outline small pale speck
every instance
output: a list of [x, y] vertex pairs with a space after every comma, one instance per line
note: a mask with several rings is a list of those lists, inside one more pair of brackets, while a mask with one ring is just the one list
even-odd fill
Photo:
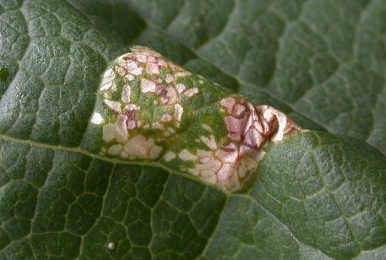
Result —
[[114, 250], [115, 248], [115, 243], [114, 242], [110, 242], [107, 244], [107, 248], [110, 250]]
[[134, 54], [136, 55], [135, 56], [139, 62], [147, 62], [147, 56], [142, 54], [139, 52]]
[[146, 67], [146, 71], [148, 74], [152, 74], [157, 75], [160, 73], [159, 70], [159, 68], [157, 64], [153, 63], [147, 63]]
[[176, 87], [178, 92], [181, 93], [186, 89], [185, 85], [181, 83], [177, 84]]
[[92, 117], [91, 120], [92, 123], [95, 124], [102, 124], [103, 122], [103, 118], [100, 113], [95, 112]]
[[125, 85], [122, 90], [121, 97], [122, 101], [125, 103], [130, 103], [131, 91], [131, 89], [129, 85]]
[[176, 157], [176, 154], [175, 153], [171, 151], [167, 151], [164, 155], [163, 158], [166, 162], [170, 162], [172, 160]]
[[162, 147], [155, 145], [151, 147], [149, 153], [149, 158], [153, 160], [159, 157], [159, 156], [163, 149]]
[[134, 76], [130, 74], [126, 75], [126, 77], [129, 81], [133, 81], [134, 80]]
[[158, 122], [156, 122], [152, 124], [151, 128], [154, 129], [164, 130], [164, 126], [160, 123]]
[[103, 137], [104, 141], [109, 142], [115, 139], [115, 134], [116, 126], [113, 124], [108, 124], [103, 127]]
[[166, 82], [169, 83], [173, 82], [174, 81], [174, 77], [170, 74], [167, 74], [165, 80], [166, 78]]
[[217, 145], [215, 139], [213, 135], [211, 135], [210, 138], [204, 137], [206, 136], [201, 136], [200, 138], [202, 142], [208, 146], [211, 150], [215, 150], [217, 149]]
[[102, 91], [109, 89], [112, 85], [113, 80], [115, 76], [114, 72], [111, 68], [104, 73], [100, 89]]
[[184, 149], [182, 150], [181, 150], [179, 154], [179, 158], [184, 161], [193, 161], [197, 159], [197, 156], [188, 151], [189, 150]]
[[167, 131], [171, 133], [171, 134], [175, 134], [176, 132], [173, 128], [169, 127], [168, 126]]
[[104, 102], [110, 109], [118, 113], [122, 112], [121, 111], [121, 103], [119, 102], [113, 101], [106, 99], [105, 98]]
[[128, 154], [127, 153], [123, 151], [122, 153], [121, 151], [120, 157], [123, 158], [128, 158]]
[[169, 114], [164, 114], [161, 119], [161, 121], [166, 123], [167, 122], [168, 122], [172, 121], [173, 117]]
[[141, 91], [144, 93], [151, 92], [155, 92], [156, 87], [155, 83], [146, 79], [141, 79]]
[[108, 154], [115, 156], [119, 155], [121, 152], [123, 148], [123, 146], [119, 144], [115, 145], [112, 145], [108, 150]]
[[182, 116], [183, 112], [183, 107], [179, 104], [175, 104], [174, 117], [178, 122], [181, 121]]
[[143, 72], [143, 68], [142, 67], [138, 67], [138, 68], [128, 72], [132, 73], [134, 75], [138, 76], [142, 74]]
[[181, 72], [177, 72], [175, 73], [175, 77], [184, 77], [192, 75], [191, 74], [191, 73], [187, 71], [183, 71]]
[[206, 130], [210, 132], [212, 132], [213, 131], [211, 127], [210, 126], [206, 124], [202, 124], [202, 127]]
[[198, 176], [200, 172], [198, 172], [200, 171], [194, 168], [188, 168], [187, 171], [192, 174]]
[[187, 97], [191, 97], [199, 92], [198, 88], [194, 88], [187, 90], [185, 93], [185, 94]]

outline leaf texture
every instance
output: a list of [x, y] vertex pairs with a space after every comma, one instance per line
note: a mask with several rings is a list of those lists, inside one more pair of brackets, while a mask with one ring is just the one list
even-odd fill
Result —
[[[385, 60], [385, 40], [386, 2], [382, 0], [328, 1], [281, 1], [209, 1], [31, 0], [0, 0], [0, 259], [312, 259], [382, 259], [386, 253], [386, 177]], [[282, 142], [268, 147], [254, 180], [239, 193], [227, 193], [205, 184], [185, 173], [149, 162], [129, 162], [100, 155], [92, 149], [98, 141], [88, 131], [103, 73], [115, 58], [127, 52], [134, 43], [149, 46], [186, 68], [246, 96], [256, 104], [270, 104], [288, 113], [298, 125], [313, 131], [296, 134]], [[345, 134], [356, 139], [333, 134]], [[374, 145], [380, 152], [364, 142]]]

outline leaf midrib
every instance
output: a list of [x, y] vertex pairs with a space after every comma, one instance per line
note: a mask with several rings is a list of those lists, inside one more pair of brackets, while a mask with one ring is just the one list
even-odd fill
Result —
[[[204, 185], [203, 183], [192, 177], [186, 174], [169, 168], [159, 163], [155, 162], [127, 161], [123, 161], [106, 157], [91, 153], [77, 147], [67, 147], [58, 145], [54, 145], [28, 140], [24, 140], [11, 137], [0, 134], [0, 140], [17, 143], [23, 145], [31, 146], [56, 151], [75, 153], [90, 157], [90, 158], [99, 160], [104, 161], [110, 163], [114, 166], [118, 164], [129, 165], [135, 165], [161, 168], [171, 174], [175, 174], [194, 181]], [[301, 244], [317, 250], [325, 256], [331, 258], [323, 252], [312, 246], [299, 240], [288, 227], [288, 226], [279, 219], [271, 212], [261, 204], [255, 200], [248, 196], [248, 194], [238, 194], [228, 193], [215, 187], [212, 187], [222, 192], [226, 196], [226, 200], [223, 207], [224, 209], [230, 197], [240, 197], [244, 199], [248, 200], [262, 209], [275, 219], [281, 225], [286, 229], [299, 245]], [[207, 243], [200, 256], [204, 256], [210, 244], [211, 239], [212, 240], [218, 229], [220, 219], [219, 219], [214, 230], [213, 230], [212, 234], [208, 239]], [[362, 252], [367, 252], [361, 249], [357, 256]], [[224, 211], [221, 210], [219, 218], [220, 218]], [[375, 250], [375, 248], [371, 250]]]
[[[188, 178], [202, 184], [194, 178], [184, 173], [173, 170], [157, 162], [126, 161], [109, 158], [88, 152], [78, 147], [70, 147], [39, 142], [28, 140], [20, 139], [0, 134], [0, 140], [2, 140], [35, 147], [53, 150], [54, 151], [60, 151], [80, 154], [96, 159], [110, 163], [114, 165], [120, 164], [148, 166], [161, 168], [171, 173], [183, 176], [184, 178]], [[227, 72], [199, 54], [192, 48], [188, 46], [179, 40], [171, 36], [161, 28], [144, 19], [141, 15], [134, 10], [132, 11], [137, 13], [140, 18], [146, 23], [147, 27], [140, 31], [139, 36], [148, 28], [152, 28], [173, 39], [196, 55], [196, 57], [204, 61], [228, 76], [236, 80], [241, 85], [248, 86], [252, 86], [259, 89], [272, 99], [284, 104], [292, 110], [315, 124], [324, 128], [326, 128], [330, 131], [327, 126], [324, 126], [312, 120], [305, 115], [299, 112], [288, 103], [284, 101], [275, 98], [265, 89], [255, 85], [250, 82], [246, 82], [231, 73]], [[274, 215], [257, 202], [245, 195], [235, 194], [228, 195], [230, 194], [225, 193], [227, 198], [230, 196], [241, 196], [253, 202], [275, 218], [280, 224], [284, 226], [295, 239], [297, 243], [307, 245], [297, 239], [288, 227]], [[218, 227], [218, 222], [217, 225], [208, 241], [206, 246], [203, 251], [204, 254], [213, 236], [216, 232]], [[131, 44], [135, 42], [137, 38], [131, 40]], [[224, 213], [222, 210], [220, 214]], [[224, 203], [224, 208], [226, 204]]]
[[[156, 161], [153, 162], [149, 161], [142, 161], [132, 160], [134, 161], [122, 160], [116, 159], [103, 156], [93, 153], [89, 152], [78, 147], [71, 147], [59, 145], [55, 145], [29, 140], [20, 139], [0, 134], [0, 140], [8, 142], [13, 142], [22, 145], [38, 148], [46, 149], [54, 151], [72, 153], [83, 155], [92, 158], [90, 159], [95, 159], [116, 165], [120, 164], [123, 165], [131, 165], [151, 167], [155, 167], [160, 168], [170, 173], [185, 177], [189, 179], [204, 185], [203, 183], [196, 178], [189, 175], [180, 171], [175, 170], [168, 167]], [[225, 194], [228, 193], [216, 187], [211, 185], [206, 185], [212, 187]]]

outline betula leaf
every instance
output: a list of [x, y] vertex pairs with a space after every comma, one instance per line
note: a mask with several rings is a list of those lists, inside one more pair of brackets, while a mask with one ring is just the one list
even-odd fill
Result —
[[385, 17], [386, 4], [385, 0], [303, 1], [255, 1], [31, 0], [0, 0], [0, 259], [383, 259], [386, 254], [386, 159], [384, 155], [386, 145], [385, 106]]

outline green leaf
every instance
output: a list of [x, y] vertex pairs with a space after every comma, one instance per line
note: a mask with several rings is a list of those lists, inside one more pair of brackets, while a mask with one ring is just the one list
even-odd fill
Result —
[[[40, 0], [0, 0], [0, 259], [289, 259], [382, 259], [386, 253], [386, 149], [385, 40], [386, 4], [385, 0], [303, 1], [208, 1]], [[134, 43], [149, 46], [186, 68], [248, 97], [255, 105], [266, 104], [275, 106], [290, 115], [297, 124], [312, 131], [296, 133], [285, 140], [265, 147], [265, 155], [256, 172], [242, 190], [235, 193], [225, 192], [203, 182], [185, 172], [159, 162], [123, 160], [99, 154], [97, 147], [102, 139], [92, 129], [90, 120], [99, 107], [99, 89], [103, 74], [117, 57], [127, 52]], [[220, 96], [228, 92], [219, 88], [212, 91]], [[333, 135], [337, 133], [358, 138]], [[370, 146], [365, 141], [377, 147], [381, 152]]]

